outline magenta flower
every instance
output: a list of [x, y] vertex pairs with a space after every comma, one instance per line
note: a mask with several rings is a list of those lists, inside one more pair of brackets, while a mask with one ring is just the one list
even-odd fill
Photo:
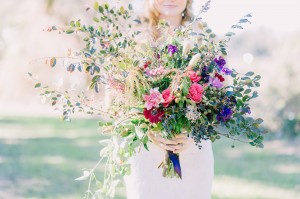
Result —
[[161, 93], [159, 92], [158, 87], [150, 90], [150, 95], [144, 95], [143, 98], [146, 102], [145, 104], [145, 108], [148, 110], [152, 109], [154, 107], [159, 107], [159, 104], [164, 102], [164, 100]]

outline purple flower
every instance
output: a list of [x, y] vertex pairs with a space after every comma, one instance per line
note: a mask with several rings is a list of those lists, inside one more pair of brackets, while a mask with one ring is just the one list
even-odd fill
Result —
[[246, 111], [244, 112], [250, 115], [251, 114], [251, 110], [250, 107], [246, 107], [244, 111]]
[[214, 87], [218, 88], [222, 88], [223, 87], [223, 83], [221, 82], [219, 78], [215, 77], [217, 78], [210, 78], [210, 84]]
[[230, 68], [224, 67], [223, 66], [222, 72], [226, 75], [231, 75], [232, 74], [232, 70], [228, 69]]
[[218, 113], [216, 119], [221, 122], [225, 122], [230, 119], [233, 113], [231, 109], [227, 107], [224, 107], [219, 114]]
[[160, 55], [161, 54], [157, 53], [157, 59], [160, 59]]
[[202, 80], [204, 83], [208, 83], [210, 81], [210, 77], [208, 73], [209, 73], [207, 65], [206, 67], [205, 65], [202, 69], [201, 75], [202, 79]]
[[216, 57], [214, 60], [215, 62], [218, 66], [221, 71], [226, 63], [225, 59], [221, 58], [223, 57], [221, 55], [218, 60]]
[[178, 51], [178, 48], [174, 45], [170, 45], [172, 44], [168, 45], [168, 52], [173, 55], [174, 54]]

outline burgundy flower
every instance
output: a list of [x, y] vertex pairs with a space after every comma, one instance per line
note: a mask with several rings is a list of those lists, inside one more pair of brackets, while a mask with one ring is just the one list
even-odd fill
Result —
[[219, 79], [221, 81], [219, 82], [224, 82], [225, 80], [222, 75], [221, 75], [217, 73], [215, 73], [215, 77]]
[[151, 65], [151, 61], [146, 61], [143, 66], [144, 70], [145, 69], [150, 65]]
[[148, 111], [145, 107], [144, 112], [144, 114], [145, 118], [149, 120], [152, 123], [156, 123], [161, 122], [162, 118], [164, 114], [164, 111], [160, 109], [154, 108], [153, 108], [149, 110]]

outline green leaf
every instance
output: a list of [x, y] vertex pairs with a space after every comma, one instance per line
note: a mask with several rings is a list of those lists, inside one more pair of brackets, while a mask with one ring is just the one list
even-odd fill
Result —
[[53, 67], [56, 65], [56, 58], [54, 57], [50, 59], [50, 66]]
[[210, 34], [209, 38], [215, 38], [217, 36], [213, 33], [211, 34]]
[[81, 26], [80, 20], [79, 19], [76, 23], [76, 26], [79, 27]]
[[239, 25], [234, 25], [232, 26], [233, 30], [234, 28], [243, 29], [243, 27]]
[[109, 4], [105, 3], [104, 6], [104, 7], [107, 11], [109, 8]]
[[251, 22], [247, 19], [240, 19], [239, 23], [250, 23], [251, 25]]
[[242, 99], [243, 102], [247, 101], [249, 98], [248, 94], [247, 96], [246, 94]]
[[99, 127], [110, 126], [114, 124], [111, 122], [100, 122], [102, 121], [98, 122], [98, 125]]
[[67, 30], [66, 31], [67, 34], [71, 34], [75, 31], [70, 29], [69, 29]]
[[230, 37], [236, 34], [233, 32], [227, 32], [225, 35], [225, 36]]
[[246, 89], [244, 92], [244, 94], [248, 94], [251, 93], [252, 90], [250, 89]]
[[258, 95], [257, 91], [254, 91], [252, 95], [252, 98], [254, 98], [258, 97]]
[[211, 33], [213, 31], [211, 29], [207, 29], [206, 32], [207, 33]]
[[260, 118], [259, 118], [254, 121], [258, 124], [264, 123], [263, 122], [264, 120]]
[[35, 88], [39, 88], [41, 85], [41, 83], [36, 83], [34, 87]]
[[261, 76], [259, 75], [257, 75], [253, 78], [257, 81], [261, 79]]
[[243, 17], [248, 17], [248, 18], [252, 17], [252, 14], [250, 13], [246, 15]]
[[131, 2], [128, 6], [128, 9], [131, 10], [133, 9]]
[[151, 130], [156, 131], [160, 131], [164, 128], [163, 127], [161, 122], [157, 123], [156, 126]]
[[236, 96], [238, 97], [242, 97], [243, 95], [239, 92], [235, 92]]
[[99, 6], [98, 8], [99, 12], [103, 14], [104, 10], [102, 6]]
[[143, 143], [143, 145], [148, 152], [149, 150], [147, 144], [148, 143]]
[[221, 51], [221, 52], [225, 57], [227, 54], [227, 52], [225, 51]]
[[244, 75], [246, 76], [250, 76], [254, 75], [254, 72], [248, 72]]

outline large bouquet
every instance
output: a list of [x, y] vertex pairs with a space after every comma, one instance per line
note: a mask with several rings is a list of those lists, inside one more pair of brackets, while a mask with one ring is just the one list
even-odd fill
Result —
[[[93, 19], [96, 24], [90, 25], [82, 25], [80, 21], [72, 21], [67, 28], [50, 27], [48, 31], [57, 30], [69, 34], [80, 33], [84, 35], [85, 48], [75, 53], [70, 54], [67, 58], [71, 58], [75, 61], [65, 66], [69, 72], [78, 71], [86, 71], [86, 74], [91, 76], [90, 88], [98, 93], [102, 84], [108, 85], [114, 98], [108, 111], [104, 111], [87, 105], [87, 98], [82, 94], [72, 98], [69, 92], [52, 89], [37, 82], [35, 86], [43, 89], [41, 95], [49, 97], [53, 105], [57, 106], [61, 104], [64, 120], [70, 120], [70, 115], [77, 110], [89, 114], [101, 114], [110, 116], [110, 120], [98, 122], [103, 132], [111, 134], [111, 139], [101, 141], [105, 146], [100, 153], [101, 158], [107, 158], [106, 173], [97, 193], [104, 193], [113, 198], [118, 176], [122, 176], [130, 172], [129, 158], [137, 153], [142, 146], [148, 150], [147, 145], [149, 141], [148, 134], [154, 132], [161, 135], [165, 138], [170, 139], [179, 134], [186, 133], [194, 140], [196, 145], [201, 149], [201, 140], [218, 140], [222, 136], [236, 140], [244, 141], [254, 146], [263, 147], [262, 141], [264, 132], [260, 127], [263, 119], [254, 119], [250, 116], [251, 110], [248, 103], [259, 95], [252, 89], [258, 87], [260, 76], [250, 72], [243, 74], [238, 73], [225, 62], [227, 43], [234, 34], [234, 29], [241, 29], [244, 23], [249, 23], [250, 14], [241, 19], [237, 24], [232, 26], [232, 30], [226, 34], [224, 39], [218, 40], [210, 28], [200, 19], [200, 14], [208, 10], [210, 0], [202, 8], [199, 14], [190, 23], [183, 27], [175, 30], [171, 29], [166, 23], [160, 22], [158, 27], [162, 33], [162, 39], [153, 44], [149, 42], [137, 42], [140, 32], [136, 29], [142, 22], [138, 19], [133, 19], [130, 14], [132, 6], [127, 10], [123, 6], [110, 8], [108, 4], [101, 5], [94, 3], [94, 9], [100, 14]], [[184, 177], [180, 168], [179, 154], [166, 150], [166, 157], [159, 166], [163, 169], [163, 177]], [[83, 176], [77, 179], [95, 179], [94, 169], [85, 171]], [[53, 68], [58, 61], [56, 57], [51, 57], [48, 61]], [[89, 187], [86, 197], [93, 194]]]

